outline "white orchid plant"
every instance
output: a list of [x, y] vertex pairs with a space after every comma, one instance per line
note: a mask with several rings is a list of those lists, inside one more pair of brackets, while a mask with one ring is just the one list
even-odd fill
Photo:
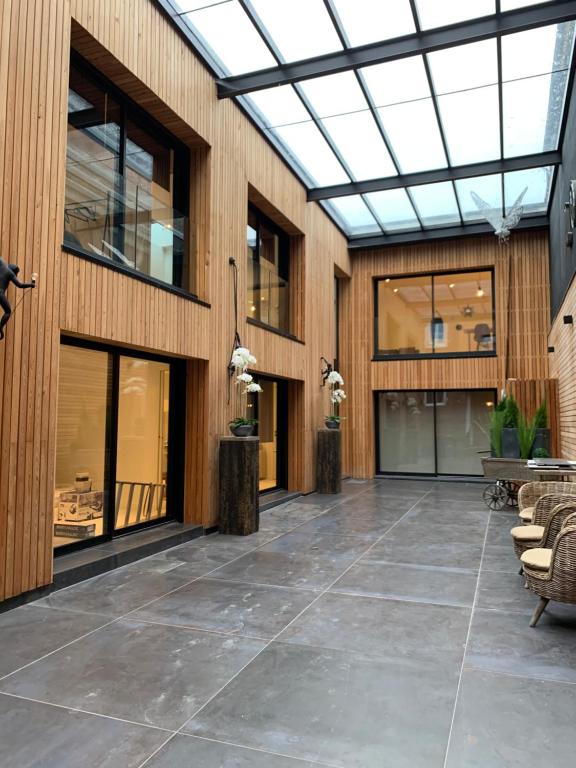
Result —
[[[253, 381], [253, 377], [248, 371], [249, 366], [253, 366], [257, 363], [257, 359], [251, 354], [250, 350], [244, 347], [238, 347], [233, 350], [230, 364], [234, 371], [237, 384], [240, 389], [240, 399], [242, 410], [246, 415], [247, 407], [247, 399], [249, 394], [257, 395], [263, 391], [259, 384]], [[245, 424], [254, 424], [258, 421], [254, 419], [250, 419], [245, 416], [239, 416], [230, 422], [230, 426], [237, 426]]]
[[346, 398], [346, 394], [343, 388], [344, 381], [340, 373], [333, 369], [328, 375], [326, 380], [329, 386], [330, 390], [331, 413], [326, 418], [326, 420], [339, 422], [343, 417], [340, 417], [337, 412], [338, 408]]

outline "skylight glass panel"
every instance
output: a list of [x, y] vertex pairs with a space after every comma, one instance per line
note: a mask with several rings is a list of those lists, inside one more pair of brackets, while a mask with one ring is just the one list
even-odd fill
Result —
[[370, 112], [358, 112], [326, 119], [322, 121], [354, 176], [356, 180], [395, 175], [396, 170], [376, 125], [375, 121]]
[[376, 106], [386, 106], [430, 97], [430, 90], [422, 57], [417, 56], [363, 68], [360, 71], [364, 77], [373, 100]]
[[557, 146], [565, 96], [567, 77], [567, 72], [557, 72], [550, 75], [544, 75], [523, 80], [519, 80], [503, 84], [504, 142], [504, 156], [517, 156], [551, 150], [555, 150]]
[[365, 196], [372, 206], [382, 224], [387, 232], [420, 229], [420, 225], [409, 199], [404, 189], [393, 189], [370, 193]]
[[412, 197], [424, 226], [435, 226], [460, 224], [460, 219], [457, 204], [452, 185], [449, 181], [419, 186], [409, 188]]
[[438, 101], [442, 124], [452, 164], [460, 165], [494, 159], [500, 156], [499, 110], [498, 89], [496, 85], [469, 91], [463, 91], [439, 97]]
[[[278, 0], [252, 0], [252, 5], [281, 53], [286, 61], [293, 61], [312, 57], [342, 49], [338, 35], [322, 0], [292, 0], [285, 2]], [[245, 44], [240, 36], [238, 44]]]
[[299, 86], [302, 90], [319, 117], [326, 117], [368, 109], [368, 105], [356, 78], [353, 72], [348, 71], [301, 82]]
[[380, 233], [381, 229], [364, 202], [360, 195], [349, 196], [329, 199], [330, 205], [334, 207], [342, 220], [348, 233], [352, 235], [356, 235], [374, 233]]
[[505, 203], [507, 213], [526, 186], [527, 190], [522, 200], [524, 214], [533, 214], [546, 212], [548, 205], [551, 181], [553, 172], [552, 166], [505, 173], [504, 175]]
[[482, 220], [485, 218], [475, 203], [471, 195], [472, 191], [492, 208], [502, 211], [502, 192], [501, 173], [487, 176], [458, 180], [455, 183], [459, 203], [464, 221], [471, 221]]
[[551, 25], [510, 35], [502, 36], [502, 74], [505, 81], [549, 73], [553, 71], [569, 68], [572, 55], [572, 50], [574, 31], [574, 22], [557, 25]]
[[497, 45], [495, 38], [477, 43], [453, 47], [428, 54], [428, 60], [436, 93], [441, 94], [484, 86], [498, 83]]
[[409, 1], [405, 0], [353, 0], [334, 0], [334, 4], [346, 35], [351, 46], [359, 46], [391, 38], [410, 34], [416, 31]]
[[378, 109], [393, 150], [403, 173], [446, 167], [447, 163], [431, 98], [419, 101], [411, 102]]
[[426, 29], [454, 24], [458, 22], [493, 14], [496, 12], [495, 5], [495, 0], [416, 0], [417, 11], [422, 29]]
[[273, 133], [283, 141], [294, 158], [311, 178], [315, 185], [322, 186], [349, 182], [349, 178], [319, 130], [313, 122], [290, 125], [273, 129]]
[[[179, 13], [183, 13], [200, 9], [216, 4], [219, 0], [172, 0], [173, 5], [178, 9]], [[224, 0], [224, 2], [229, 2], [229, 0]]]
[[310, 120], [310, 115], [291, 85], [287, 85], [251, 93], [246, 99], [249, 103], [259, 110], [265, 120], [267, 127], [271, 127]]
[[501, 0], [501, 10], [502, 12], [534, 5], [537, 1], [539, 5], [542, 2], [552, 2], [553, 0], [533, 0]]
[[242, 8], [236, 0], [235, 0], [188, 13], [182, 17], [204, 41], [208, 49], [212, 50], [228, 72], [233, 75], [274, 66], [276, 61], [266, 46], [260, 35]]

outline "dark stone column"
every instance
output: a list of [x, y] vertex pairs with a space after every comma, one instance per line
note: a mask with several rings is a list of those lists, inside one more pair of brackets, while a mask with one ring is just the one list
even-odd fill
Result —
[[222, 534], [247, 535], [257, 532], [259, 528], [259, 494], [258, 490], [259, 470], [259, 437], [240, 438], [236, 437], [221, 437], [219, 445], [219, 529]]
[[318, 432], [317, 471], [317, 492], [325, 494], [336, 494], [341, 492], [341, 434], [340, 430], [330, 429], [323, 429]]

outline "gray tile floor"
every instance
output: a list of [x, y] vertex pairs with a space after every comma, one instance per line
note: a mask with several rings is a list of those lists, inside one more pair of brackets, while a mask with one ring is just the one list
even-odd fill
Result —
[[410, 480], [347, 482], [340, 497], [312, 495], [262, 514], [260, 533], [244, 538], [211, 535], [61, 591], [0, 616], [0, 766], [14, 768], [314, 768], [511, 768], [522, 765], [572, 766], [576, 749], [576, 608], [551, 604], [536, 630], [527, 626], [536, 598], [524, 588], [508, 535], [516, 514], [487, 512], [481, 501], [482, 485]]

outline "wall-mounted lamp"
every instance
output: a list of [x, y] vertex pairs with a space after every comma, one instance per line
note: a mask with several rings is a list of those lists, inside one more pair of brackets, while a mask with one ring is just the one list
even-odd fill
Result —
[[548, 346], [547, 350], [549, 354], [550, 353], [554, 353], [555, 349], [554, 346]]
[[324, 387], [326, 383], [327, 379], [329, 375], [333, 370], [333, 364], [329, 363], [324, 357], [321, 357], [321, 362], [325, 365], [321, 369], [322, 381], [322, 387]]
[[564, 316], [563, 317], [563, 323], [566, 324], [573, 324], [573, 316], [571, 315], [566, 315]]

